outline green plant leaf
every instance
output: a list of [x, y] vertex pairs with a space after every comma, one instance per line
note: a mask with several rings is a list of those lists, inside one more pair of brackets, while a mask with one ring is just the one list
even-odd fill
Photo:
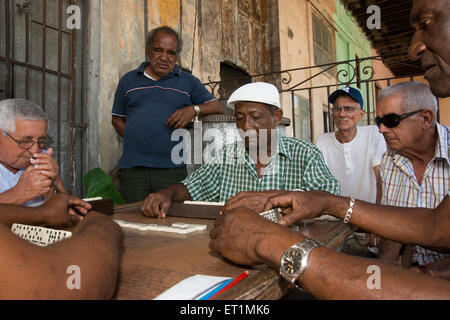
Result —
[[83, 181], [88, 198], [101, 197], [105, 199], [113, 199], [115, 205], [126, 204], [125, 200], [123, 199], [115, 186], [110, 178], [102, 169], [98, 168], [94, 168], [85, 174]]

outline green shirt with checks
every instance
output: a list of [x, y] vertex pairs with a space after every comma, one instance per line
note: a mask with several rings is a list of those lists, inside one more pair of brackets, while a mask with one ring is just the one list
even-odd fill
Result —
[[338, 195], [340, 191], [339, 183], [331, 173], [324, 161], [321, 151], [309, 141], [286, 137], [278, 137], [278, 151], [266, 168], [262, 177], [258, 177], [256, 167], [245, 148], [242, 142], [227, 145], [210, 160], [182, 182], [187, 188], [194, 201], [226, 202], [230, 198], [242, 191], [295, 190], [309, 191], [314, 190], [322, 190]]

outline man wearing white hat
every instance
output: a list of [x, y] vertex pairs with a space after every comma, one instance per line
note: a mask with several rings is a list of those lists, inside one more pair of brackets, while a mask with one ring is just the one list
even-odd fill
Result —
[[300, 190], [323, 190], [335, 194], [340, 194], [339, 184], [326, 165], [319, 149], [308, 141], [278, 136], [276, 129], [282, 118], [283, 113], [280, 107], [280, 100], [277, 88], [271, 84], [259, 82], [245, 85], [236, 90], [228, 100], [228, 106], [235, 110], [236, 124], [243, 141], [227, 145], [208, 162], [179, 184], [172, 185], [168, 188], [149, 195], [144, 202], [142, 209], [143, 214], [150, 217], [164, 218], [173, 202], [182, 202], [187, 200], [204, 201], [217, 201], [224, 202], [243, 191]]

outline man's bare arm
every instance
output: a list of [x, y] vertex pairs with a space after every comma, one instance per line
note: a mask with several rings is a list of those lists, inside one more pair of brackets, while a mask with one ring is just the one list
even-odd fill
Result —
[[212, 114], [222, 114], [223, 112], [223, 107], [221, 103], [217, 100], [213, 100], [206, 103], [199, 105], [201, 111], [200, 112], [200, 116], [204, 116]]
[[[195, 112], [193, 106], [189, 106], [184, 108], [180, 109], [173, 113], [171, 117], [167, 120], [166, 124], [174, 129], [183, 128], [195, 118]], [[204, 116], [212, 114], [223, 114], [223, 108], [219, 101], [213, 100], [206, 103], [197, 106], [200, 108], [200, 116]]]
[[[320, 299], [450, 299], [450, 282], [440, 279], [433, 278], [413, 271], [386, 264], [378, 260], [355, 257], [336, 252], [326, 247], [320, 247], [311, 251], [306, 269], [300, 282], [311, 294]], [[210, 247], [230, 260], [243, 265], [254, 265], [264, 263], [279, 271], [282, 254], [292, 245], [304, 240], [304, 236], [283, 226], [275, 224], [261, 217], [255, 211], [242, 207], [225, 213], [217, 219], [210, 234]], [[375, 276], [379, 278], [379, 289], [376, 288]]]
[[415, 270], [429, 275], [433, 277], [437, 277], [445, 279], [449, 281], [450, 281], [450, 258], [446, 258], [426, 265], [423, 265], [419, 267], [413, 267], [412, 270]]
[[[112, 297], [115, 291], [119, 267], [120, 251], [123, 240], [123, 235], [120, 227], [109, 218], [97, 213], [92, 213], [79, 225], [72, 238], [43, 248], [34, 245], [14, 235], [5, 226], [0, 226], [0, 255], [2, 262], [0, 266], [0, 299], [107, 299]], [[71, 272], [67, 273], [71, 266], [78, 267], [81, 285], [80, 289], [70, 290], [67, 285]]]
[[76, 214], [72, 209], [78, 210], [78, 213], [85, 214], [92, 208], [90, 204], [76, 197], [66, 194], [56, 194], [41, 206], [32, 208], [28, 207], [4, 204], [0, 204], [0, 223], [8, 227], [15, 223], [31, 225], [39, 225], [52, 226], [56, 227], [76, 224], [82, 220], [82, 216]]
[[149, 194], [145, 200], [141, 209], [142, 214], [149, 217], [154, 218], [165, 218], [173, 202], [178, 202], [180, 203], [189, 200], [193, 200], [186, 186], [180, 183], [181, 184], [174, 184], [167, 188], [156, 193]]
[[[414, 208], [405, 208], [376, 205], [357, 200], [354, 207], [350, 223], [367, 231], [397, 242], [405, 244], [416, 244], [444, 252], [450, 248], [450, 206], [450, 198], [448, 195], [436, 209]], [[310, 192], [282, 192], [277, 196], [271, 198], [266, 202], [265, 211], [274, 207], [283, 207], [293, 209], [290, 213], [280, 220], [281, 223], [289, 225], [299, 220], [314, 218], [323, 214], [328, 214], [343, 219], [349, 207], [349, 198], [336, 196], [320, 191]]]
[[402, 244], [394, 241], [389, 240], [385, 238], [381, 238], [378, 246], [379, 250], [377, 256], [380, 259], [387, 263], [391, 263], [394, 264], [396, 263], [400, 253], [402, 246]]
[[60, 176], [58, 176], [53, 183], [54, 188], [55, 188], [58, 193], [68, 193], [68, 192], [64, 185]]
[[112, 124], [118, 134], [122, 137], [124, 136], [125, 127], [126, 123], [126, 117], [116, 116], [117, 115], [112, 115]]

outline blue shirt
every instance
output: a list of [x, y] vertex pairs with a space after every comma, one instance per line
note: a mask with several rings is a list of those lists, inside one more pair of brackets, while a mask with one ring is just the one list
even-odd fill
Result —
[[139, 166], [159, 168], [173, 168], [182, 166], [184, 164], [174, 164], [171, 159], [172, 148], [181, 142], [171, 140], [173, 129], [165, 123], [175, 111], [188, 106], [202, 104], [216, 99], [195, 76], [183, 71], [176, 65], [171, 73], [166, 77], [156, 80], [151, 79], [144, 75], [145, 67], [150, 64], [144, 61], [139, 68], [124, 75], [119, 82], [112, 110], [113, 115], [126, 117], [123, 145], [123, 153], [118, 165], [118, 169], [130, 168]]
[[[9, 170], [0, 163], [0, 193], [3, 193], [12, 188], [15, 187], [26, 168], [19, 171], [15, 174]], [[41, 205], [45, 202], [46, 198], [42, 196], [39, 196], [26, 202], [22, 204], [22, 206], [29, 207], [36, 207]]]

